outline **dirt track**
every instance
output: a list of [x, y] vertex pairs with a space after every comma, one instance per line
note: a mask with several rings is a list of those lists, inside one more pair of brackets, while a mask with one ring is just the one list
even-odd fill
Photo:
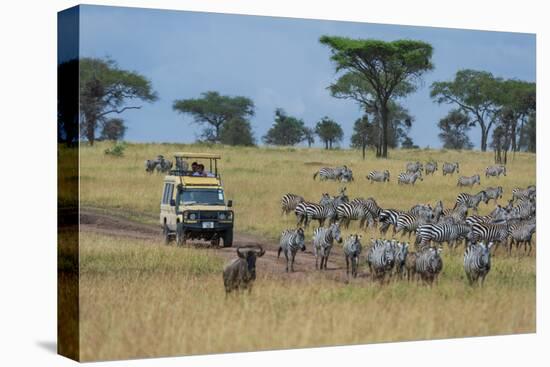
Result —
[[[285, 262], [283, 254], [278, 260], [277, 256], [278, 244], [273, 242], [262, 240], [250, 235], [235, 233], [233, 248], [220, 248], [216, 250], [223, 258], [230, 259], [235, 257], [235, 247], [253, 244], [261, 244], [266, 251], [265, 255], [257, 262], [258, 273], [287, 278], [301, 278], [318, 273], [315, 269], [315, 259], [312, 252], [311, 241], [306, 242], [307, 249], [304, 253], [300, 252], [296, 255], [295, 266], [295, 272], [291, 274], [285, 273]], [[92, 232], [110, 236], [152, 241], [160, 246], [164, 246], [160, 226], [136, 222], [123, 217], [114, 215], [91, 209], [81, 208], [80, 213], [80, 231], [85, 232]], [[328, 262], [327, 270], [323, 272], [328, 278], [338, 281], [345, 281], [345, 266], [343, 259], [342, 251], [338, 246], [334, 246]], [[204, 244], [194, 244], [191, 246], [207, 246]]]

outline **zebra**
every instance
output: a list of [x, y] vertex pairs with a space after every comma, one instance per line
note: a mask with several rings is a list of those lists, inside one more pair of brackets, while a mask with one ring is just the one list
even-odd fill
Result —
[[160, 154], [157, 158], [158, 163], [156, 166], [157, 173], [158, 172], [164, 173], [170, 171], [173, 165], [171, 161], [166, 159], [161, 155]]
[[454, 172], [459, 173], [459, 163], [457, 162], [452, 163], [446, 162], [445, 162], [442, 167], [442, 172], [444, 177], [445, 176], [448, 174], [452, 174], [456, 173]]
[[397, 224], [398, 219], [400, 215], [406, 213], [402, 211], [394, 209], [381, 209], [378, 217], [381, 224], [380, 229], [380, 234], [385, 234], [391, 225], [393, 225], [393, 232], [395, 235], [395, 227]]
[[352, 234], [346, 239], [343, 246], [343, 250], [346, 263], [346, 274], [349, 278], [349, 264], [351, 261], [351, 271], [352, 277], [357, 278], [357, 273], [359, 261], [359, 257], [362, 251], [362, 245], [360, 241], [361, 235], [356, 234]]
[[431, 205], [427, 204], [426, 205], [422, 204], [417, 204], [412, 207], [409, 211], [409, 213], [423, 219], [423, 220], [428, 221], [434, 220], [434, 209], [432, 209]]
[[341, 167], [332, 168], [330, 167], [324, 167], [320, 169], [316, 172], [314, 173], [313, 177], [314, 181], [318, 175], [320, 180], [320, 181], [331, 180], [340, 180], [341, 177], [344, 172], [348, 170], [347, 166], [345, 165]]
[[[313, 233], [313, 247], [315, 259], [315, 265], [316, 269], [327, 269], [327, 264], [331, 249], [335, 240], [339, 243], [343, 242], [342, 241], [341, 234], [339, 224], [333, 222], [328, 228], [324, 227], [320, 227], [315, 229]], [[320, 265], [319, 267], [318, 260], [320, 256]]]
[[343, 203], [339, 205], [336, 209], [337, 217], [340, 223], [346, 228], [348, 228], [351, 220], [360, 220], [360, 228], [365, 228], [370, 225], [374, 225], [374, 218], [370, 211], [365, 203], [355, 202], [349, 203]]
[[321, 199], [319, 200], [319, 204], [321, 205], [325, 205], [331, 203], [334, 199], [328, 193], [324, 193], [321, 195]]
[[301, 227], [296, 229], [288, 229], [282, 232], [279, 243], [278, 258], [280, 257], [281, 252], [283, 252], [285, 256], [286, 262], [286, 272], [290, 272], [288, 271], [294, 272], [294, 267], [295, 257], [298, 250], [301, 250], [302, 252], [306, 251], [304, 230]]
[[323, 226], [326, 220], [328, 219], [330, 224], [336, 221], [336, 210], [334, 202], [323, 205], [304, 201], [300, 203], [296, 206], [295, 213], [298, 219], [297, 225], [300, 226], [302, 223], [307, 228], [311, 220], [319, 220], [319, 226]]
[[295, 210], [297, 205], [302, 202], [304, 202], [304, 198], [301, 196], [295, 194], [289, 193], [288, 193], [284, 195], [283, 196], [281, 200], [281, 205], [282, 215], [286, 215]]
[[439, 222], [452, 223], [460, 223], [464, 221], [468, 213], [468, 207], [464, 203], [460, 203], [455, 205], [455, 207], [451, 209], [447, 209], [443, 210], [443, 214], [439, 221]]
[[385, 171], [371, 171], [366, 177], [366, 179], [371, 181], [371, 183], [376, 182], [389, 182], [390, 180], [390, 174], [388, 170], [383, 170]]
[[468, 186], [473, 187], [476, 183], [480, 186], [480, 176], [481, 175], [478, 174], [471, 176], [460, 176], [457, 182], [457, 186]]
[[427, 175], [432, 174], [432, 175], [438, 170], [438, 166], [437, 162], [433, 161], [429, 161], [431, 162], [427, 162], [425, 166], [425, 174]]
[[481, 201], [485, 202], [487, 204], [489, 199], [488, 199], [486, 191], [483, 190], [476, 194], [472, 195], [467, 193], [460, 193], [457, 197], [454, 209], [460, 206], [464, 206], [467, 208], [472, 208], [476, 213], [478, 210], [478, 206]]
[[520, 220], [532, 218], [536, 213], [536, 206], [529, 200], [522, 200], [514, 207], [511, 200], [508, 207], [510, 208], [509, 214], [511, 219], [520, 219]]
[[516, 224], [510, 225], [509, 230], [510, 242], [508, 246], [508, 251], [511, 256], [512, 247], [515, 241], [517, 253], [519, 247], [523, 242], [524, 246], [524, 254], [527, 250], [527, 244], [529, 247], [528, 256], [530, 256], [532, 248], [532, 237], [536, 229], [536, 223], [520, 223]]
[[346, 168], [342, 173], [339, 179], [339, 181], [344, 182], [349, 182], [354, 181], [352, 169]]
[[438, 276], [441, 271], [443, 267], [443, 263], [442, 259], [440, 255], [441, 251], [440, 246], [439, 248], [427, 247], [417, 253], [416, 258], [415, 265], [415, 269], [416, 273], [420, 276], [420, 279], [427, 283], [433, 284], [434, 280], [437, 280]]
[[394, 256], [395, 262], [394, 264], [395, 274], [402, 278], [404, 274], [405, 267], [406, 261], [408, 254], [409, 243], [396, 243], [394, 247], [393, 246], [394, 252]]
[[529, 199], [533, 197], [536, 193], [536, 188], [534, 185], [530, 185], [525, 189], [518, 188], [514, 188], [512, 191], [512, 201], [519, 200]]
[[145, 167], [145, 171], [148, 173], [153, 173], [159, 162], [156, 160], [152, 160], [148, 159], [147, 161], [146, 159], [144, 163]]
[[495, 251], [501, 243], [507, 244], [507, 240], [509, 235], [509, 226], [508, 221], [500, 224], [482, 223], [477, 223], [472, 226], [472, 236], [471, 241], [475, 243], [480, 241], [491, 242], [495, 243]]
[[189, 166], [188, 162], [181, 157], [177, 156], [176, 158], [175, 156], [175, 167], [179, 172], [184, 173], [187, 171], [188, 171]]
[[406, 164], [406, 172], [408, 173], [412, 173], [421, 172], [423, 169], [423, 164], [417, 161], [415, 162], [410, 162]]
[[383, 239], [370, 241], [372, 244], [367, 253], [367, 263], [369, 267], [370, 273], [373, 279], [380, 279], [382, 282], [387, 274], [390, 274], [395, 262], [395, 257], [393, 249], [390, 242]]
[[428, 222], [424, 219], [418, 216], [408, 213], [402, 213], [399, 217], [395, 226], [394, 227], [394, 234], [398, 234], [399, 232], [403, 231], [402, 235], [408, 234], [410, 239], [411, 234], [415, 232], [419, 226]]
[[469, 225], [473, 225], [477, 223], [490, 223], [494, 224], [496, 223], [500, 223], [509, 219], [510, 215], [508, 210], [499, 205], [497, 205], [493, 211], [489, 215], [483, 216], [476, 215], [468, 216], [465, 221]]
[[486, 192], [487, 198], [488, 201], [492, 199], [493, 199], [495, 204], [497, 203], [497, 200], [503, 197], [503, 190], [502, 186], [497, 186], [499, 187], [489, 187], [484, 190]]
[[409, 184], [414, 185], [417, 179], [421, 181], [423, 181], [422, 175], [420, 171], [418, 171], [414, 173], [407, 173], [403, 172], [399, 174], [398, 179], [398, 184]]
[[415, 252], [408, 252], [405, 261], [405, 271], [407, 275], [407, 279], [408, 281], [413, 280], [416, 276], [416, 261], [417, 253]]
[[366, 199], [361, 198], [357, 198], [352, 200], [352, 203], [360, 203], [365, 205], [365, 206], [369, 211], [374, 219], [374, 226], [376, 226], [377, 221], [379, 217], [381, 210], [374, 198], [370, 197]]
[[478, 284], [478, 280], [482, 286], [483, 285], [485, 278], [489, 272], [491, 267], [491, 255], [490, 250], [494, 242], [490, 242], [486, 245], [482, 242], [470, 245], [465, 251], [463, 263], [466, 276], [470, 285]]
[[467, 240], [471, 238], [472, 233], [472, 229], [470, 225], [466, 224], [442, 223], [436, 224], [426, 224], [419, 226], [416, 232], [416, 236], [415, 245], [422, 249], [429, 245], [432, 241], [441, 245], [443, 242], [447, 242], [451, 251], [456, 245], [457, 241], [463, 239]]
[[486, 168], [485, 175], [488, 179], [489, 176], [493, 176], [500, 177], [501, 173], [504, 176], [506, 176], [506, 167], [502, 165], [498, 165], [496, 166], [490, 166]]

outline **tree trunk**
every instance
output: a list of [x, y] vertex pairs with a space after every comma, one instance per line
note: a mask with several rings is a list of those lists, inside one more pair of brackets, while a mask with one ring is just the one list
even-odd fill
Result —
[[328, 150], [329, 149], [328, 140], [325, 140], [325, 149]]
[[484, 152], [486, 151], [487, 147], [487, 143], [488, 133], [486, 127], [483, 125], [481, 125], [481, 151]]
[[388, 138], [388, 112], [387, 101], [382, 104], [381, 109], [382, 131], [383, 129], [382, 138], [382, 150], [381, 155], [383, 158], [387, 158]]
[[364, 161], [366, 157], [366, 144], [363, 144], [362, 147], [362, 157]]

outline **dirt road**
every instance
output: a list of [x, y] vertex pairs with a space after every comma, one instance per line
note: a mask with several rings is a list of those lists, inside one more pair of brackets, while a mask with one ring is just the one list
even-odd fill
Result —
[[[251, 235], [235, 233], [233, 248], [220, 248], [215, 250], [220, 256], [228, 260], [236, 257], [235, 247], [256, 244], [260, 244], [266, 251], [265, 255], [257, 262], [257, 269], [260, 274], [288, 278], [301, 278], [309, 276], [318, 276], [319, 271], [315, 271], [315, 258], [312, 253], [311, 240], [306, 237], [306, 251], [297, 253], [295, 264], [295, 272], [289, 275], [285, 271], [285, 257], [281, 253], [281, 258], [277, 258], [278, 243], [260, 239]], [[81, 208], [80, 213], [80, 231], [89, 232], [118, 237], [132, 238], [140, 240], [147, 240], [164, 247], [160, 226], [136, 222], [122, 216], [119, 216], [93, 209]], [[342, 251], [339, 245], [335, 245], [328, 262], [326, 271], [322, 271], [325, 276], [336, 281], [346, 281], [345, 266]], [[191, 244], [197, 247], [206, 246], [206, 244]], [[169, 245], [174, 246], [174, 242]]]

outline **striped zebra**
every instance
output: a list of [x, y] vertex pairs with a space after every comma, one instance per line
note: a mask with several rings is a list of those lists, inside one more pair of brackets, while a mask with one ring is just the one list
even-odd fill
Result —
[[417, 179], [421, 181], [423, 181], [422, 175], [420, 171], [413, 173], [407, 173], [403, 172], [399, 174], [398, 179], [398, 184], [409, 184], [414, 185]]
[[318, 171], [314, 173], [313, 177], [314, 181], [318, 175], [320, 181], [331, 180], [340, 180], [343, 173], [348, 170], [347, 166], [345, 165], [341, 167], [332, 168], [330, 167], [324, 167], [318, 170]]
[[346, 263], [346, 274], [349, 278], [349, 266], [351, 262], [351, 272], [353, 278], [357, 277], [357, 273], [359, 262], [359, 257], [362, 251], [362, 245], [360, 241], [362, 235], [352, 234], [344, 241], [343, 250]]
[[476, 194], [472, 195], [467, 193], [460, 193], [457, 197], [454, 208], [461, 206], [468, 208], [472, 208], [476, 213], [478, 210], [478, 206], [481, 201], [488, 203], [488, 199], [486, 191], [483, 190]]
[[374, 218], [372, 214], [365, 203], [355, 202], [351, 202], [349, 203], [343, 203], [339, 205], [336, 209], [337, 217], [339, 222], [344, 228], [348, 228], [350, 224], [351, 220], [360, 220], [359, 228], [364, 228], [374, 225]]
[[[316, 269], [327, 269], [327, 264], [331, 249], [335, 240], [339, 243], [343, 242], [342, 241], [341, 234], [339, 225], [336, 223], [332, 223], [328, 228], [324, 227], [320, 227], [315, 229], [313, 233], [313, 250], [315, 258], [315, 265]], [[320, 267], [318, 261], [320, 257]]]
[[397, 224], [398, 219], [400, 215], [406, 213], [402, 211], [394, 209], [381, 209], [379, 215], [379, 222], [381, 223], [380, 228], [380, 233], [385, 234], [391, 225], [393, 228], [393, 232], [395, 235], [395, 227]]
[[395, 226], [394, 234], [399, 234], [402, 230], [402, 235], [408, 234], [410, 239], [411, 234], [416, 232], [417, 229], [420, 225], [428, 223], [426, 220], [418, 216], [408, 213], [402, 213], [399, 217]]
[[527, 244], [529, 247], [528, 256], [530, 256], [532, 249], [532, 237], [536, 230], [536, 223], [519, 223], [510, 225], [509, 230], [510, 242], [508, 246], [508, 251], [510, 255], [511, 253], [513, 244], [516, 243], [516, 254], [520, 245], [523, 244], [524, 246], [524, 254], [527, 250]]
[[490, 250], [493, 245], [493, 242], [489, 242], [487, 246], [482, 242], [470, 245], [465, 251], [463, 264], [465, 273], [469, 283], [471, 285], [477, 284], [479, 281], [481, 285], [483, 285], [485, 278], [489, 272], [491, 267], [491, 257]]
[[417, 252], [415, 264], [415, 269], [416, 273], [420, 276], [420, 279], [427, 283], [433, 284], [434, 280], [437, 280], [438, 276], [441, 271], [443, 267], [443, 263], [442, 259], [440, 255], [442, 249], [440, 248], [429, 247]]
[[431, 205], [427, 204], [417, 204], [412, 207], [409, 211], [410, 214], [414, 215], [423, 219], [427, 221], [430, 221], [434, 219], [434, 209], [432, 209]]
[[286, 215], [295, 210], [297, 205], [305, 200], [304, 199], [303, 197], [295, 194], [289, 193], [288, 193], [284, 195], [283, 196], [281, 200], [281, 205], [282, 215]]
[[495, 166], [490, 166], [486, 168], [485, 175], [488, 179], [489, 176], [493, 176], [500, 177], [501, 173], [504, 176], [506, 176], [506, 167], [502, 165], [497, 165]]
[[442, 167], [442, 172], [444, 177], [445, 176], [448, 174], [452, 174], [456, 173], [454, 172], [459, 173], [459, 163], [457, 162], [452, 163], [446, 162], [445, 162]]
[[325, 205], [331, 203], [332, 203], [333, 199], [328, 193], [324, 193], [321, 195], [321, 199], [319, 200], [319, 204], [321, 205]]
[[280, 257], [281, 252], [283, 252], [285, 256], [286, 262], [286, 272], [290, 272], [288, 271], [294, 272], [294, 263], [296, 254], [299, 250], [306, 251], [304, 230], [301, 228], [296, 229], [288, 229], [282, 232], [279, 243], [278, 258]]
[[319, 222], [319, 226], [323, 227], [327, 219], [329, 223], [334, 223], [336, 220], [336, 208], [334, 202], [323, 205], [317, 204], [315, 203], [303, 202], [298, 204], [296, 208], [295, 213], [304, 213], [299, 220], [297, 224], [299, 226], [303, 223], [306, 228], [308, 227], [311, 220], [316, 220]]
[[408, 252], [405, 262], [405, 271], [407, 275], [407, 280], [410, 281], [415, 279], [416, 275], [416, 261], [417, 253], [415, 252]]
[[465, 221], [467, 225], [472, 225], [480, 223], [491, 223], [493, 224], [500, 223], [509, 219], [509, 212], [498, 204], [493, 211], [488, 215], [483, 216], [475, 215], [468, 216]]
[[[515, 219], [522, 220], [529, 219], [535, 216], [536, 212], [536, 205], [529, 200], [522, 200], [515, 206], [509, 205], [509, 215], [511, 219]], [[512, 200], [508, 203], [512, 205]]]
[[415, 162], [410, 162], [406, 164], [406, 172], [408, 173], [412, 173], [421, 172], [423, 169], [423, 164], [417, 161]]
[[452, 208], [444, 209], [442, 216], [438, 222], [451, 223], [460, 223], [464, 221], [468, 213], [468, 207], [462, 203], [461, 203]]
[[474, 224], [472, 227], [472, 235], [471, 242], [478, 242], [482, 241], [487, 242], [495, 242], [495, 252], [501, 243], [507, 244], [507, 240], [509, 235], [509, 224], [507, 222], [500, 224], [482, 223]]
[[535, 185], [531, 185], [526, 188], [527, 189], [518, 188], [514, 188], [512, 191], [512, 201], [519, 200], [523, 200], [532, 198], [536, 193], [536, 187]]
[[425, 174], [427, 175], [431, 174], [432, 175], [438, 170], [438, 166], [437, 162], [433, 161], [429, 161], [431, 162], [427, 162], [425, 166]]
[[360, 203], [364, 204], [374, 218], [375, 222], [374, 223], [375, 227], [380, 214], [381, 210], [374, 198], [370, 197], [366, 199], [362, 198], [357, 198], [352, 200], [352, 203]]
[[420, 249], [426, 248], [432, 241], [440, 245], [444, 242], [447, 242], [451, 251], [455, 248], [458, 242], [463, 239], [466, 240], [470, 239], [472, 235], [472, 226], [465, 224], [440, 223], [436, 224], [426, 224], [419, 226], [416, 232], [416, 237], [415, 244]]
[[391, 271], [395, 262], [395, 258], [394, 251], [389, 241], [382, 239], [372, 240], [372, 244], [367, 253], [367, 264], [369, 268], [371, 276], [375, 279], [383, 281], [387, 273], [391, 276]]
[[409, 243], [403, 243], [397, 242], [399, 243], [393, 243], [394, 257], [394, 267], [395, 273], [399, 278], [403, 278], [405, 267], [406, 261], [408, 254]]
[[488, 201], [492, 199], [493, 199], [495, 204], [497, 203], [497, 200], [503, 197], [503, 190], [502, 186], [497, 186], [499, 187], [489, 187], [484, 190], [486, 192], [487, 198]]
[[366, 177], [366, 179], [371, 181], [371, 183], [376, 182], [389, 182], [390, 180], [390, 174], [388, 170], [383, 170], [385, 171], [371, 171]]
[[339, 181], [344, 182], [349, 182], [354, 181], [352, 169], [346, 168], [342, 173], [339, 179]]
[[480, 186], [480, 176], [481, 175], [478, 174], [471, 176], [460, 176], [457, 182], [457, 186], [462, 187], [462, 186], [466, 186], [473, 187], [476, 183]]

